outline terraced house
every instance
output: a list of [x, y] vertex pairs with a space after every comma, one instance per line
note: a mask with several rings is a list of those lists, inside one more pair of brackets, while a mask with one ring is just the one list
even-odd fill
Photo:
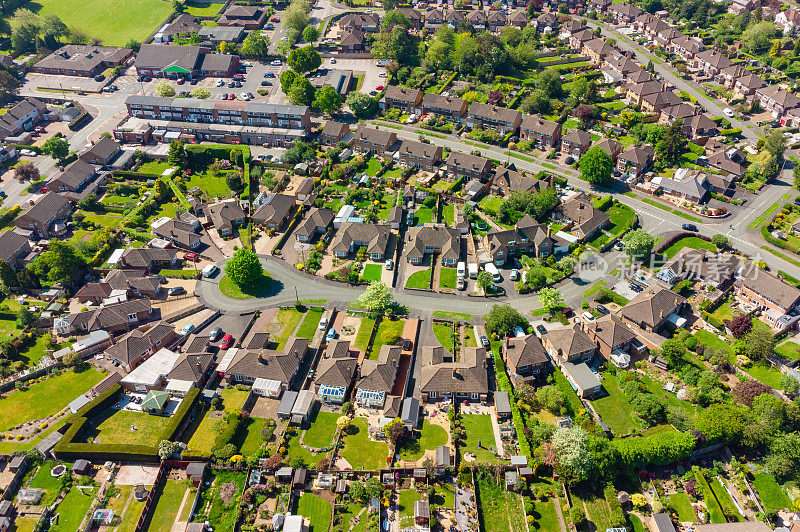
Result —
[[427, 254], [436, 254], [441, 260], [442, 265], [449, 266], [455, 265], [460, 257], [461, 238], [457, 229], [447, 227], [443, 224], [425, 224], [421, 226], [409, 228], [406, 234], [405, 255], [408, 262], [412, 264], [420, 264]]
[[467, 180], [476, 179], [482, 181], [486, 181], [491, 175], [491, 161], [483, 157], [462, 152], [452, 151], [446, 161], [447, 173], [450, 178], [456, 180], [463, 177]]
[[397, 141], [397, 134], [392, 131], [385, 131], [366, 126], [364, 122], [358, 124], [359, 125], [353, 137], [350, 142], [353, 149], [366, 154], [386, 156]]
[[409, 140], [403, 140], [397, 153], [401, 167], [414, 168], [427, 171], [436, 171], [438, 166], [442, 161], [442, 147], [417, 141]]
[[435, 93], [425, 93], [422, 102], [422, 114], [432, 114], [439, 116], [457, 123], [463, 123], [467, 115], [469, 105], [467, 101], [457, 97], [451, 96], [445, 96]]
[[557, 148], [561, 145], [561, 134], [562, 128], [561, 124], [544, 119], [539, 115], [525, 115], [521, 121], [520, 130], [520, 140], [525, 141], [534, 142], [539, 146], [546, 149]]
[[417, 114], [422, 106], [423, 94], [421, 90], [391, 85], [387, 86], [383, 97], [379, 103], [380, 109], [397, 109], [408, 114]]
[[46, 238], [60, 235], [66, 233], [66, 222], [72, 212], [72, 203], [60, 195], [54, 192], [48, 192], [34, 204], [14, 219], [14, 224], [21, 229], [31, 230], [35, 235]]
[[469, 108], [467, 120], [467, 125], [472, 128], [490, 129], [496, 131], [501, 135], [505, 135], [509, 133], [515, 133], [518, 129], [522, 121], [522, 113], [519, 111], [477, 102], [473, 102]]

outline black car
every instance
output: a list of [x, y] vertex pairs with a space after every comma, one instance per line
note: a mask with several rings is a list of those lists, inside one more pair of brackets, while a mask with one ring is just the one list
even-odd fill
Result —
[[270, 81], [266, 80], [261, 81], [261, 86], [271, 86], [273, 85]]
[[104, 80], [105, 80], [105, 76], [103, 74], [99, 74], [94, 77], [94, 79], [95, 81], [100, 82]]
[[697, 226], [693, 224], [683, 224], [681, 228], [685, 231], [697, 232], [698, 230]]
[[643, 287], [635, 283], [630, 283], [629, 285], [630, 289], [637, 293], [643, 291]]
[[569, 156], [565, 159], [565, 163], [569, 165], [575, 164], [574, 163], [575, 161], [574, 157], [570, 156]]
[[187, 291], [182, 287], [178, 286], [179, 287], [173, 287], [168, 290], [168, 295], [170, 296], [183, 294]]
[[610, 312], [604, 305], [600, 304], [599, 303], [596, 307], [596, 310], [602, 314], [606, 315], [610, 313]]
[[210, 332], [209, 336], [209, 340], [211, 341], [215, 341], [219, 338], [222, 333], [222, 331], [220, 327], [216, 327]]
[[536, 329], [540, 336], [547, 334], [547, 330], [542, 324], [536, 326]]

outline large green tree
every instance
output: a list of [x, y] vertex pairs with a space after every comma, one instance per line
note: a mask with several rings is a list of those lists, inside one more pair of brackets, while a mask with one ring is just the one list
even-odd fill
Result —
[[74, 249], [66, 242], [54, 240], [50, 244], [48, 250], [40, 255], [31, 263], [30, 267], [33, 273], [41, 279], [45, 279], [51, 282], [61, 282], [65, 284], [71, 284], [82, 276], [87, 266], [85, 261], [76, 254]]
[[53, 136], [45, 141], [45, 142], [42, 146], [42, 152], [50, 156], [54, 159], [63, 159], [67, 157], [69, 153], [69, 145], [67, 140], [60, 136]]
[[524, 317], [514, 308], [507, 304], [502, 305], [494, 304], [485, 318], [485, 324], [488, 331], [495, 333], [501, 338], [513, 334], [514, 328], [518, 326], [525, 328], [528, 324]]
[[375, 99], [366, 94], [356, 91], [351, 91], [347, 96], [345, 101], [347, 105], [358, 118], [368, 118], [374, 115], [377, 107]]
[[343, 100], [342, 96], [331, 86], [324, 86], [316, 91], [313, 107], [314, 107], [327, 114], [332, 114], [340, 110], [342, 106]]
[[259, 30], [251, 31], [244, 40], [241, 47], [241, 54], [246, 57], [263, 58], [269, 56], [269, 50], [270, 40], [268, 36], [264, 34]]
[[630, 231], [624, 235], [622, 240], [623, 242], [625, 252], [632, 258], [639, 259], [647, 257], [650, 253], [655, 245], [655, 241], [654, 237], [641, 228], [633, 231]]
[[264, 274], [263, 268], [256, 254], [248, 249], [242, 248], [235, 251], [233, 255], [228, 261], [225, 266], [225, 272], [237, 286], [244, 288], [253, 286]]
[[394, 301], [389, 287], [384, 283], [380, 281], [372, 281], [367, 287], [365, 291], [358, 298], [359, 305], [369, 312], [377, 312], [382, 313], [389, 309]]
[[296, 48], [291, 51], [288, 57], [287, 62], [294, 71], [301, 74], [315, 70], [321, 65], [321, 56], [313, 46], [305, 46], [307, 47]]
[[597, 146], [593, 146], [580, 158], [579, 165], [581, 173], [581, 178], [593, 185], [604, 185], [611, 181], [613, 169], [613, 162], [609, 154], [601, 148]]
[[304, 105], [309, 106], [313, 104], [316, 91], [315, 87], [311, 84], [309, 80], [299, 75], [293, 82], [289, 91], [286, 95], [291, 102], [296, 105]]
[[688, 141], [683, 132], [683, 119], [676, 119], [665, 129], [661, 138], [655, 145], [655, 150], [662, 165], [666, 167], [679, 166], [683, 155], [687, 151]]

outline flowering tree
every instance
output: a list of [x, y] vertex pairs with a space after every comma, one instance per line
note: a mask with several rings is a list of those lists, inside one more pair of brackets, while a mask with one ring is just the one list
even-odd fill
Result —
[[366, 310], [370, 312], [385, 312], [391, 305], [393, 301], [390, 290], [386, 284], [380, 281], [372, 281], [358, 299], [358, 303]]
[[558, 461], [557, 468], [576, 481], [586, 480], [595, 466], [594, 458], [588, 447], [589, 435], [585, 430], [576, 426], [557, 429], [552, 438], [550, 443]]

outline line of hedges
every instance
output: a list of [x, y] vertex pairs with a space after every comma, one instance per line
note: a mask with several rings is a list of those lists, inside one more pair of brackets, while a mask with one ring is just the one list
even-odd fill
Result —
[[5, 226], [9, 224], [19, 213], [21, 211], [21, 207], [18, 205], [13, 205], [9, 210], [0, 217], [0, 225]]
[[762, 224], [760, 231], [762, 236], [767, 242], [780, 248], [785, 250], [790, 251], [796, 254], [800, 254], [800, 249], [796, 246], [789, 243], [773, 236], [770, 232], [768, 228], [769, 224]]
[[154, 238], [151, 234], [136, 231], [133, 229], [122, 226], [118, 229], [123, 232], [133, 239], [138, 241], [147, 243]]
[[718, 318], [705, 311], [701, 312], [701, 317], [708, 323], [718, 329], [724, 331], [725, 327], [724, 323]]
[[214, 446], [216, 449], [220, 449], [232, 441], [238, 430], [242, 420], [241, 414], [237, 412], [230, 412], [225, 417], [227, 424], [224, 430], [215, 437]]

